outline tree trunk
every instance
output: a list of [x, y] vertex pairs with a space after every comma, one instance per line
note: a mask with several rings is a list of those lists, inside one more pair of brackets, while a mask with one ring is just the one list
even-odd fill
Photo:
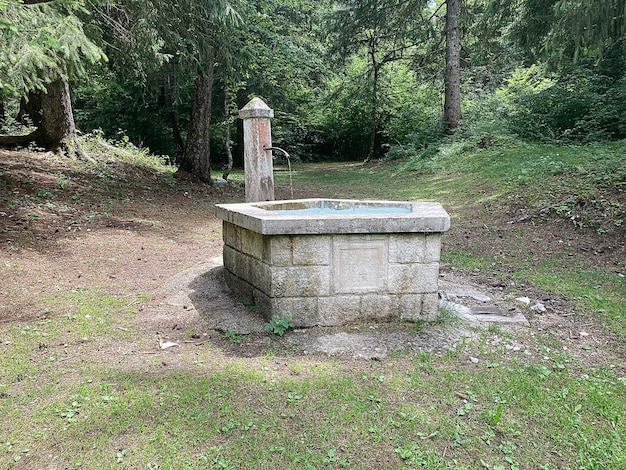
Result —
[[[78, 147], [68, 84], [66, 80], [58, 79], [46, 85], [46, 93], [41, 94], [40, 114], [37, 119], [39, 127], [30, 134], [21, 136], [0, 136], [0, 146], [24, 146], [34, 143], [38, 146], [46, 149], [55, 150], [64, 149], [70, 156], [81, 155]], [[33, 115], [39, 114], [31, 109]]]
[[174, 107], [174, 94], [176, 93], [178, 85], [176, 75], [174, 71], [167, 67], [163, 73], [163, 92], [164, 104], [168, 114], [177, 157], [180, 158], [183, 154], [185, 146], [180, 130], [179, 119], [178, 113]]
[[4, 101], [1, 98], [0, 101], [0, 127], [4, 125], [6, 120], [6, 113]]
[[460, 81], [460, 62], [461, 40], [459, 21], [460, 9], [462, 0], [446, 0], [446, 65], [445, 86], [444, 119], [447, 133], [454, 133], [456, 129], [460, 126], [462, 117], [461, 110]]
[[225, 81], [224, 88], [224, 97], [225, 119], [225, 147], [227, 155], [227, 164], [224, 170], [222, 177], [226, 181], [229, 175], [232, 170], [233, 166], [232, 142], [230, 136], [231, 115], [230, 104], [230, 97], [228, 87], [228, 83], [229, 82]]
[[376, 139], [376, 135], [378, 127], [378, 98], [379, 74], [381, 66], [378, 62], [376, 57], [378, 38], [374, 33], [369, 42], [369, 53], [372, 66], [372, 90], [370, 116], [371, 126], [369, 140], [368, 153], [364, 162], [365, 164], [374, 158]]
[[212, 101], [212, 92], [214, 65], [213, 61], [210, 62], [209, 70], [205, 73], [201, 71], [195, 80], [195, 84], [190, 121], [184, 155], [178, 170], [186, 172], [208, 184], [212, 184], [210, 162], [210, 124]]
[[212, 76], [201, 73], [195, 78], [195, 85], [187, 139], [179, 171], [184, 171], [204, 182], [211, 183], [210, 166], [210, 124], [212, 85]]
[[46, 92], [42, 97], [42, 124], [40, 129], [43, 129], [42, 136], [38, 139], [37, 143], [45, 148], [56, 150], [62, 148], [72, 153], [77, 152], [77, 147], [76, 130], [71, 103], [69, 86], [66, 80], [58, 79], [46, 86]]

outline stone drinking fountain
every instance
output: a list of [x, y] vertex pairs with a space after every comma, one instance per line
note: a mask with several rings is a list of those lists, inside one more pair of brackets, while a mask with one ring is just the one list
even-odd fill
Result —
[[328, 198], [274, 201], [274, 189], [270, 119], [274, 113], [261, 99], [255, 98], [239, 112], [244, 124], [245, 203], [216, 205], [216, 216], [223, 220], [223, 256], [226, 282], [236, 295], [257, 306], [259, 312], [268, 319], [290, 315], [295, 327], [334, 326], [373, 320], [380, 321], [401, 320], [416, 321], [437, 319], [439, 306], [438, 285], [441, 237], [450, 227], [449, 216], [439, 203], [425, 202], [346, 200]]

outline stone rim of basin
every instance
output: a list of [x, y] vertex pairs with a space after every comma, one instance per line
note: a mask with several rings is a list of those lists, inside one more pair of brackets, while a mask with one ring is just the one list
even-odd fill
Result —
[[[353, 233], [435, 232], [446, 232], [450, 225], [450, 217], [439, 202], [388, 201], [321, 198], [306, 199], [227, 204], [216, 204], [216, 217], [236, 224], [255, 232], [268, 235], [290, 234]], [[326, 213], [301, 213], [302, 210], [324, 207], [334, 209]], [[366, 213], [357, 211], [343, 210], [351, 207], [377, 209]], [[392, 209], [384, 212], [385, 207]]]

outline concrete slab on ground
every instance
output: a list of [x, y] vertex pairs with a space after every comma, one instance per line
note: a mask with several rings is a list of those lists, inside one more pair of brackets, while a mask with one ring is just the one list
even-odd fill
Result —
[[[514, 307], [504, 308], [500, 298], [497, 305], [492, 304], [492, 296], [482, 291], [479, 286], [464, 285], [447, 280], [440, 280], [441, 307], [451, 315], [445, 321], [432, 324], [426, 323], [418, 326], [407, 322], [350, 325], [344, 327], [300, 329], [288, 332], [281, 340], [303, 354], [347, 355], [357, 358], [382, 360], [391, 352], [403, 350], [442, 351], [453, 349], [461, 342], [471, 340], [477, 337], [481, 329], [493, 324], [528, 327], [528, 322], [522, 313]], [[260, 345], [267, 344], [263, 328], [266, 322], [258, 313], [244, 305], [232, 295], [224, 280], [222, 258], [216, 257], [182, 272], [171, 278], [162, 288], [160, 294], [164, 296], [166, 305], [171, 309], [182, 309], [186, 315], [198, 315], [208, 330], [231, 331], [244, 335], [250, 335], [249, 341], [258, 341]]]

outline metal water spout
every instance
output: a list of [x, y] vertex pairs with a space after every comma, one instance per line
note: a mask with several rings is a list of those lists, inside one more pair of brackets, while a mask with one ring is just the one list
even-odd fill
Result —
[[264, 152], [265, 151], [277, 151], [282, 153], [286, 157], [288, 165], [289, 176], [290, 186], [291, 199], [294, 199], [293, 192], [292, 171], [289, 152], [287, 152], [283, 149], [279, 147], [271, 146], [269, 147], [265, 145], [263, 147]]
[[284, 149], [277, 147], [274, 146], [268, 147], [264, 145], [263, 148], [266, 151], [278, 151], [285, 155], [285, 156], [289, 162], [290, 156]]

